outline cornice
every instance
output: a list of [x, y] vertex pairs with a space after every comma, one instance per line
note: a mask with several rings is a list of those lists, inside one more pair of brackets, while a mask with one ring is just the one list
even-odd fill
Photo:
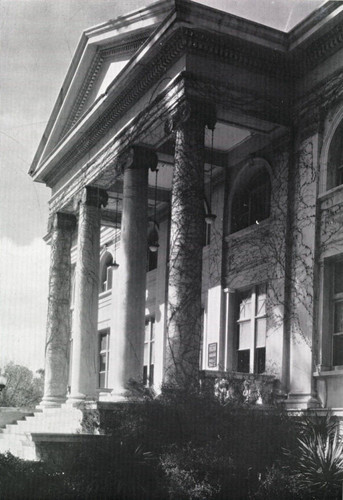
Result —
[[311, 43], [305, 50], [300, 48], [290, 52], [291, 56], [291, 62], [293, 66], [293, 70], [292, 71], [293, 75], [298, 77], [303, 75], [308, 71], [312, 69], [326, 59], [327, 59], [333, 55], [339, 50], [343, 48], [343, 22], [341, 21], [327, 33]]
[[[275, 77], [285, 78], [288, 72], [276, 57], [269, 53], [265, 58], [255, 52], [242, 45], [232, 44], [226, 39], [197, 31], [189, 28], [182, 27], [175, 31], [150, 61], [142, 67], [143, 70], [130, 79], [120, 94], [112, 98], [111, 104], [107, 104], [112, 97], [108, 95], [106, 101], [107, 108], [101, 117], [90, 126], [86, 134], [82, 135], [77, 145], [63, 157], [61, 164], [74, 163], [90, 148], [104, 136], [133, 103], [137, 101], [147, 90], [163, 76], [165, 72], [182, 53], [200, 53], [214, 58], [218, 58], [236, 66], [247, 67], [262, 73], [273, 73]], [[69, 134], [79, 124], [80, 120], [70, 127]], [[76, 106], [82, 106], [82, 98]], [[93, 63], [98, 67], [100, 61]], [[57, 149], [56, 147], [50, 155]]]
[[[87, 125], [87, 121], [92, 115], [92, 110], [82, 115], [83, 107], [95, 79], [90, 70], [64, 130], [65, 136], [45, 160], [40, 170], [44, 171], [45, 167], [58, 149], [62, 151], [67, 144], [69, 135], [78, 127], [81, 139], [58, 161], [63, 169], [74, 164], [103, 137], [108, 133], [129, 108], [143, 96], [147, 89], [159, 80], [178, 57], [185, 53], [199, 54], [259, 73], [270, 75], [277, 79], [290, 82], [302, 75], [304, 70], [300, 69], [318, 64], [324, 58], [338, 50], [343, 44], [342, 23], [313, 43], [303, 53], [297, 48], [294, 55], [260, 46], [229, 35], [224, 36], [185, 26], [175, 29], [168, 37], [157, 38], [144, 57], [140, 59], [140, 64], [132, 67], [116, 85], [111, 87], [99, 108], [102, 114], [91, 125]], [[281, 108], [271, 99], [270, 114], [276, 122]], [[251, 110], [256, 109], [256, 104], [245, 99], [244, 105]], [[94, 71], [100, 71], [101, 59], [93, 60]], [[107, 49], [103, 52], [109, 54], [112, 49]], [[99, 50], [98, 58], [104, 57]], [[239, 105], [239, 99], [232, 103]], [[266, 104], [265, 99], [259, 103]], [[266, 111], [260, 107], [260, 112]], [[46, 174], [44, 180], [49, 180]]]
[[187, 48], [190, 52], [209, 56], [215, 59], [220, 59], [232, 65], [249, 69], [259, 73], [268, 74], [280, 79], [290, 79], [289, 68], [283, 52], [269, 49], [265, 47], [255, 46], [240, 39], [230, 36], [225, 37], [194, 29], [186, 28]]

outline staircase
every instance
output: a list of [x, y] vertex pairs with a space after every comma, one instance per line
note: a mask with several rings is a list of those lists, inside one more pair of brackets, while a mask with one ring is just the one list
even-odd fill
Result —
[[14, 424], [9, 424], [0, 431], [0, 453], [10, 452], [14, 455], [25, 460], [39, 460], [40, 458], [37, 452], [35, 444], [32, 438], [32, 433], [49, 434], [55, 435], [58, 434], [75, 434], [80, 432], [81, 426], [82, 414], [81, 410], [75, 408], [70, 405], [65, 404], [58, 408], [46, 408], [37, 411], [31, 416], [26, 416], [23, 420], [19, 420]]

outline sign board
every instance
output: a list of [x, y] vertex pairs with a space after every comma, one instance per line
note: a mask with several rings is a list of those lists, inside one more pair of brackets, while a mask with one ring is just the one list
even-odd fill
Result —
[[209, 368], [213, 368], [217, 366], [217, 343], [210, 343], [212, 344], [208, 344], [208, 366]]

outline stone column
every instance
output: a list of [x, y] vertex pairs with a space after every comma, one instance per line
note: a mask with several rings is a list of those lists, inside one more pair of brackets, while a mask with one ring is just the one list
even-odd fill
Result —
[[111, 333], [110, 358], [109, 365], [109, 385], [112, 389], [111, 400], [122, 400], [127, 388], [127, 384], [130, 380], [141, 381], [143, 374], [143, 360], [145, 317], [146, 275], [147, 257], [147, 230], [148, 208], [148, 168], [155, 170], [157, 165], [157, 156], [152, 150], [139, 146], [134, 146], [130, 150], [124, 165], [123, 194], [123, 203], [121, 227], [121, 240], [119, 256], [119, 266], [116, 276], [118, 282], [116, 299], [113, 304], [113, 319]]
[[204, 103], [199, 104], [187, 102], [179, 108], [177, 114], [172, 117], [171, 127], [176, 130], [175, 159], [172, 187], [170, 248], [169, 265], [167, 337], [165, 383], [184, 389], [195, 386], [198, 382], [199, 368], [199, 359], [201, 332], [201, 299], [202, 257], [204, 222], [204, 143], [205, 127], [214, 128], [215, 122], [215, 111], [213, 107]]
[[40, 407], [57, 407], [66, 401], [68, 378], [69, 345], [70, 333], [70, 303], [71, 281], [71, 252], [72, 236], [76, 222], [75, 216], [65, 213], [56, 213], [52, 220], [50, 232], [51, 236], [51, 246], [48, 307], [45, 358], [45, 372], [44, 395]]
[[94, 187], [86, 187], [82, 194], [79, 206], [78, 239], [77, 244], [77, 258], [75, 280], [75, 299], [73, 317], [72, 340], [73, 340], [71, 382], [71, 392], [67, 402], [74, 403], [95, 399], [96, 395], [98, 369], [97, 350], [97, 331], [99, 280], [100, 227], [101, 223], [101, 206], [107, 204], [107, 192]]

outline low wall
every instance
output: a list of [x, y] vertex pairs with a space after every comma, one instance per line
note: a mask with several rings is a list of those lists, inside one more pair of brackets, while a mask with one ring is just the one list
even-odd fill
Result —
[[109, 437], [102, 435], [76, 434], [63, 434], [41, 433], [31, 433], [32, 439], [35, 444], [37, 457], [39, 459], [53, 464], [57, 467], [62, 467], [67, 464], [71, 464], [79, 460], [80, 454], [84, 453], [89, 454], [96, 453], [97, 449], [102, 446]]

